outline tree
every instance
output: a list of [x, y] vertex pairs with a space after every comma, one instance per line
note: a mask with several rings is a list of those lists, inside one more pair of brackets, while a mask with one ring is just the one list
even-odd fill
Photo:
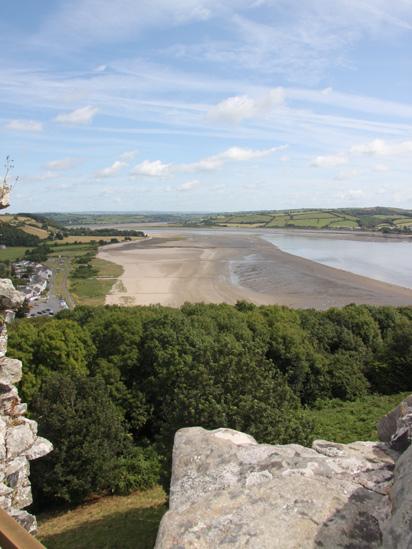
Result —
[[127, 493], [133, 489], [151, 486], [158, 480], [159, 461], [153, 450], [136, 449], [132, 446], [117, 408], [110, 399], [102, 379], [60, 375], [55, 374], [47, 379], [41, 391], [35, 398], [31, 405], [32, 414], [39, 422], [40, 434], [53, 442], [54, 450], [46, 458], [33, 462], [31, 476], [35, 501], [37, 506], [58, 503], [79, 503], [92, 494], [101, 494], [116, 491]]

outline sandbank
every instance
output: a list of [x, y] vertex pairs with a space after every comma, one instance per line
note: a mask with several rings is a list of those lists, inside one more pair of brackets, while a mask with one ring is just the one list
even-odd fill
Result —
[[343, 271], [283, 252], [275, 246], [256, 235], [231, 232], [226, 234], [176, 232], [176, 235], [169, 234], [135, 242], [107, 246], [101, 249], [98, 257], [117, 263], [124, 268], [124, 272], [106, 299], [106, 304], [135, 305], [145, 305], [158, 304], [177, 307], [186, 302], [223, 303], [234, 303], [239, 300], [246, 300], [259, 305], [276, 304], [300, 308], [326, 309], [332, 306], [342, 306], [350, 303], [384, 305], [412, 305], [412, 290]]

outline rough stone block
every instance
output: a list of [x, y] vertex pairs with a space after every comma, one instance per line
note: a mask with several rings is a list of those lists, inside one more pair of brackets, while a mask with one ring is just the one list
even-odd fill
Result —
[[0, 359], [0, 384], [5, 385], [13, 385], [21, 380], [22, 374], [22, 365], [21, 361], [13, 358], [4, 357]]
[[12, 497], [12, 506], [17, 509], [22, 509], [31, 505], [33, 501], [32, 496], [31, 487], [29, 483], [25, 485], [18, 485], [13, 492]]
[[390, 442], [391, 438], [397, 431], [398, 423], [399, 418], [406, 414], [408, 412], [408, 408], [412, 406], [412, 394], [400, 403], [400, 404], [387, 414], [379, 421], [377, 427], [379, 438], [382, 441], [388, 443]]
[[44, 456], [51, 452], [53, 450], [53, 446], [51, 442], [46, 439], [42, 437], [37, 437], [34, 443], [31, 447], [26, 453], [26, 457], [30, 460], [34, 460]]
[[22, 293], [17, 291], [12, 284], [11, 280], [7, 279], [0, 279], [0, 310], [11, 309], [17, 309], [23, 304], [25, 297]]
[[36, 435], [33, 431], [33, 427], [31, 423], [36, 423], [25, 419], [25, 422], [8, 428], [6, 435], [6, 443], [7, 459], [12, 459], [28, 451], [35, 441]]
[[257, 444], [253, 437], [228, 429], [208, 431], [201, 428], [187, 428], [177, 432], [175, 438], [169, 510], [161, 521], [155, 549], [169, 549], [173, 547], [198, 549], [256, 547], [260, 549], [312, 549], [316, 547], [339, 547], [380, 548], [384, 529], [390, 516], [390, 501], [387, 495], [393, 475], [395, 452], [391, 452], [385, 444], [369, 442], [343, 445], [324, 441], [316, 441], [311, 449], [296, 444], [282, 445]]
[[37, 522], [35, 517], [27, 512], [22, 510], [16, 509], [11, 509], [10, 515], [22, 526], [30, 533], [34, 535], [37, 530]]

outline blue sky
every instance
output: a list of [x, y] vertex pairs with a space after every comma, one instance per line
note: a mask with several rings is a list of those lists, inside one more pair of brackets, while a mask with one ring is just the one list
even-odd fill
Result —
[[13, 191], [13, 211], [203, 211], [383, 205], [412, 208], [412, 0], [288, 0], [21, 0], [3, 3], [0, 24], [0, 149], [2, 156], [11, 155], [20, 180]]

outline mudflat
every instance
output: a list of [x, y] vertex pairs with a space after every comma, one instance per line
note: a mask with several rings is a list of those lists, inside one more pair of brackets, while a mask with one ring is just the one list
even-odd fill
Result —
[[209, 234], [192, 232], [150, 238], [143, 241], [107, 246], [99, 251], [99, 257], [120, 264], [124, 269], [124, 273], [106, 299], [106, 304], [135, 305], [158, 304], [177, 307], [185, 302], [224, 303], [234, 303], [239, 300], [246, 300], [258, 304], [277, 304], [300, 308], [326, 309], [332, 306], [341, 306], [351, 303], [385, 305], [412, 305], [412, 290], [336, 269], [286, 253], [257, 235], [250, 235], [230, 233], [224, 234]]

